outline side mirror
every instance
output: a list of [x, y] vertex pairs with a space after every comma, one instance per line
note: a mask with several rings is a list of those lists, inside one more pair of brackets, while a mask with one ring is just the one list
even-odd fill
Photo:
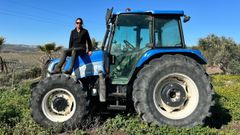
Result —
[[191, 18], [190, 16], [184, 15], [184, 20], [183, 21], [184, 23], [188, 22]]

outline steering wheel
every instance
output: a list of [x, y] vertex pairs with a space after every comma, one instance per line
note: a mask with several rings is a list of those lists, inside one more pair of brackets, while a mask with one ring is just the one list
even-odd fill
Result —
[[135, 49], [135, 47], [130, 43], [126, 40], [123, 40], [123, 41], [127, 47], [131, 49]]

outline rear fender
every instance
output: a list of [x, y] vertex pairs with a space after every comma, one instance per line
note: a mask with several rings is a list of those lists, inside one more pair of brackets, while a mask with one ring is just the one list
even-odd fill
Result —
[[207, 64], [207, 61], [203, 56], [199, 50], [187, 49], [152, 49], [154, 50], [150, 50], [145, 53], [139, 60], [136, 66], [136, 68], [138, 68], [142, 66], [147, 62], [156, 57], [160, 57], [165, 54], [180, 54], [185, 55], [192, 58], [198, 62], [198, 63], [203, 64]]

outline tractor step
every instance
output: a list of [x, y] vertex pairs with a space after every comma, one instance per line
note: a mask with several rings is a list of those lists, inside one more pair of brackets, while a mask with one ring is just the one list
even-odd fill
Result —
[[110, 105], [106, 108], [109, 110], [117, 110], [122, 111], [126, 110], [126, 106], [124, 105]]
[[107, 96], [109, 97], [122, 98], [126, 98], [126, 93], [112, 93]]

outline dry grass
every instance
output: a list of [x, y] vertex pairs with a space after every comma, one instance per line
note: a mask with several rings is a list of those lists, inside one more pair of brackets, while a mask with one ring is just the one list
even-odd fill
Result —
[[[45, 54], [41, 52], [28, 53], [16, 52], [10, 52], [6, 53], [7, 52], [0, 54], [3, 59], [7, 62], [7, 65], [11, 72], [12, 68], [14, 70], [20, 70], [29, 69], [33, 67], [41, 67], [43, 57]], [[54, 57], [58, 57], [58, 55], [56, 54], [54, 54]], [[44, 58], [46, 58], [45, 56]]]
[[30, 66], [35, 66], [40, 65], [40, 61], [39, 58], [44, 54], [40, 53], [14, 53], [10, 52], [12, 53], [1, 53], [2, 58], [7, 62], [8, 66], [8, 67], [13, 68], [17, 68], [13, 66], [22, 66], [26, 68], [28, 67], [26, 66], [32, 67]]

